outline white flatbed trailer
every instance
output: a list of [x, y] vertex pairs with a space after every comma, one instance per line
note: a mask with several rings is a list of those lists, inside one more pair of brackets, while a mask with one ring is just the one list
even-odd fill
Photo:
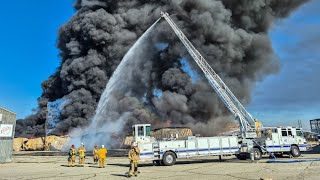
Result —
[[[176, 158], [187, 158], [201, 156], [210, 156], [227, 155], [231, 155], [236, 154], [239, 150], [238, 137], [197, 137], [191, 136], [186, 140], [162, 141], [160, 141], [148, 144], [140, 144], [140, 148], [142, 149], [142, 153], [140, 155], [141, 159], [146, 160], [162, 160], [164, 155], [168, 152], [172, 152]], [[164, 163], [168, 165], [168, 162]]]
[[203, 156], [212, 156], [229, 155], [233, 155], [238, 154], [240, 149], [239, 140], [237, 136], [224, 136], [206, 137], [202, 137], [190, 136], [185, 139], [179, 140], [173, 140], [159, 141], [152, 139], [149, 135], [148, 129], [150, 129], [150, 124], [138, 124], [133, 126], [134, 130], [134, 135], [136, 143], [137, 142], [141, 152], [140, 157], [142, 161], [154, 161], [159, 164], [163, 163], [165, 165], [173, 165], [177, 158], [187, 158]]
[[[244, 160], [249, 158], [249, 150], [250, 146], [243, 146], [242, 139], [237, 136], [223, 136], [203, 137], [189, 136], [185, 139], [160, 140], [156, 140], [150, 136], [151, 124], [137, 124], [133, 126], [133, 131], [134, 141], [137, 142], [141, 152], [140, 157], [142, 161], [153, 161], [158, 164], [171, 165], [175, 165], [176, 159], [206, 156], [215, 156], [236, 155], [238, 159]], [[290, 154], [295, 157], [299, 157], [302, 151], [306, 151], [310, 148], [302, 134], [301, 129], [292, 127], [278, 127], [276, 128], [266, 128], [261, 131], [261, 137], [253, 139], [252, 142], [254, 141], [258, 144], [253, 145], [254, 160], [260, 160], [263, 154], [272, 153], [283, 153]]]

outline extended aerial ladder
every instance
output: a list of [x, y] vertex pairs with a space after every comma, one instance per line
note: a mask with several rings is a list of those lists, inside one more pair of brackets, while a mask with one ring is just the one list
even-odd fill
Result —
[[256, 127], [256, 122], [248, 111], [244, 107], [234, 95], [231, 91], [218, 75], [211, 67], [208, 63], [204, 58], [192, 44], [184, 34], [178, 27], [171, 18], [167, 12], [161, 12], [161, 16], [166, 20], [184, 45], [191, 56], [199, 66], [205, 75], [209, 82], [212, 87], [227, 107], [239, 122], [240, 124], [240, 132], [243, 138], [257, 138]]
[[137, 124], [133, 125], [134, 140], [138, 145], [141, 150], [140, 156], [141, 160], [151, 160], [157, 164], [172, 165], [176, 162], [176, 158], [187, 158], [203, 156], [213, 156], [236, 155], [238, 159], [245, 159], [249, 158], [256, 160], [261, 159], [263, 153], [267, 152], [271, 155], [274, 153], [290, 153], [296, 157], [300, 156], [300, 151], [306, 151], [308, 148], [305, 140], [301, 135], [301, 129], [289, 127], [270, 127], [259, 130], [259, 125], [246, 110], [226, 85], [192, 44], [177, 26], [166, 12], [161, 12], [161, 16], [167, 21], [186, 48], [189, 53], [199, 66], [204, 73], [210, 84], [228, 108], [240, 123], [240, 136], [222, 136], [202, 137], [188, 136], [187, 138], [178, 140], [157, 140], [150, 136], [150, 124]]

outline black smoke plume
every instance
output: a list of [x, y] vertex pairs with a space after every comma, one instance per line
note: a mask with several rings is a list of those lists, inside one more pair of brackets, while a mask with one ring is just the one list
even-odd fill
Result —
[[[46, 104], [61, 98], [70, 100], [61, 112], [60, 120], [52, 134], [68, 134], [73, 128], [89, 126], [101, 95], [108, 81], [125, 54], [133, 44], [160, 16], [160, 11], [167, 11], [189, 39], [221, 77], [243, 104], [247, 104], [250, 100], [251, 90], [255, 82], [270, 74], [277, 72], [279, 68], [278, 61], [275, 56], [267, 33], [275, 20], [284, 18], [307, 0], [179, 0], [77, 0], [75, 4], [76, 14], [65, 24], [60, 28], [57, 45], [60, 50], [61, 63], [56, 72], [42, 83], [43, 92], [38, 101], [38, 111], [24, 120], [18, 121], [17, 126], [17, 136], [38, 136], [44, 134], [44, 125], [46, 117]], [[154, 126], [159, 127], [166, 125], [179, 126], [191, 126], [195, 132], [204, 135], [213, 135], [226, 124], [226, 120], [232, 119], [228, 111], [210, 86], [197, 66], [186, 52], [186, 50], [166, 22], [162, 20], [154, 30], [150, 43], [150, 47], [160, 44], [166, 44], [150, 58], [144, 60], [150, 66], [135, 70], [138, 78], [133, 78], [132, 84], [143, 82], [145, 85], [136, 88], [134, 93], [119, 96], [117, 110], [119, 114], [129, 113], [123, 125], [124, 132], [128, 132], [133, 123], [150, 123]], [[183, 67], [182, 58], [186, 58], [192, 70], [198, 74], [199, 78], [195, 80]], [[135, 95], [143, 93], [143, 101]]]

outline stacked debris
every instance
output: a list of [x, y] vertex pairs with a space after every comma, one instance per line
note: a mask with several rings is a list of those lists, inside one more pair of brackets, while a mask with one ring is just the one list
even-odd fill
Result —
[[[186, 127], [168, 127], [164, 128], [161, 128], [153, 130], [150, 133], [151, 137], [153, 137], [157, 140], [161, 140], [178, 139], [182, 139], [193, 135], [193, 133], [191, 129]], [[134, 139], [133, 136], [126, 136], [124, 140], [123, 139], [122, 147], [129, 146]]]
[[[70, 138], [69, 136], [59, 136], [51, 135], [51, 136], [35, 138], [14, 138], [13, 145], [13, 150], [17, 152], [18, 151], [44, 151], [42, 150], [51, 151], [59, 151], [63, 150], [68, 143]], [[168, 127], [156, 129], [151, 131], [151, 136], [158, 140], [182, 139], [193, 135], [191, 128], [185, 127]], [[232, 133], [239, 131], [239, 127], [238, 123], [229, 123], [224, 130], [221, 130], [225, 132], [218, 134], [221, 135], [232, 135]], [[120, 147], [124, 148], [130, 145], [133, 140], [133, 136], [126, 136], [123, 140]], [[121, 142], [121, 140], [118, 141]]]
[[56, 136], [48, 136], [45, 138], [46, 137], [33, 138], [27, 139], [29, 138], [14, 138], [13, 145], [13, 150], [16, 151], [44, 151], [42, 150], [51, 151], [61, 151], [65, 145], [66, 145], [69, 140], [69, 137], [61, 136], [62, 137]]
[[169, 127], [165, 128], [155, 129], [155, 130], [151, 132], [151, 136], [158, 140], [176, 139], [182, 139], [186, 137], [191, 136], [193, 135], [192, 130], [190, 128], [180, 127]]
[[132, 143], [134, 139], [133, 136], [126, 136], [123, 141], [121, 147], [121, 148], [130, 146], [131, 145], [131, 141]]
[[24, 148], [21, 147], [23, 147], [23, 143], [26, 141], [28, 141], [28, 138], [14, 138], [13, 143], [13, 151], [17, 151], [15, 152], [20, 151]]
[[238, 134], [240, 130], [240, 126], [239, 123], [234, 123], [230, 122], [220, 133], [217, 134], [220, 136], [227, 136], [236, 135]]

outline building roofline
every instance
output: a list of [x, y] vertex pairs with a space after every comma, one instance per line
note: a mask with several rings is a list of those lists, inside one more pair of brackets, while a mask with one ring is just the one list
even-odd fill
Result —
[[16, 115], [16, 113], [7, 109], [4, 108], [0, 106], [0, 109], [2, 109], [8, 112], [12, 113]]

